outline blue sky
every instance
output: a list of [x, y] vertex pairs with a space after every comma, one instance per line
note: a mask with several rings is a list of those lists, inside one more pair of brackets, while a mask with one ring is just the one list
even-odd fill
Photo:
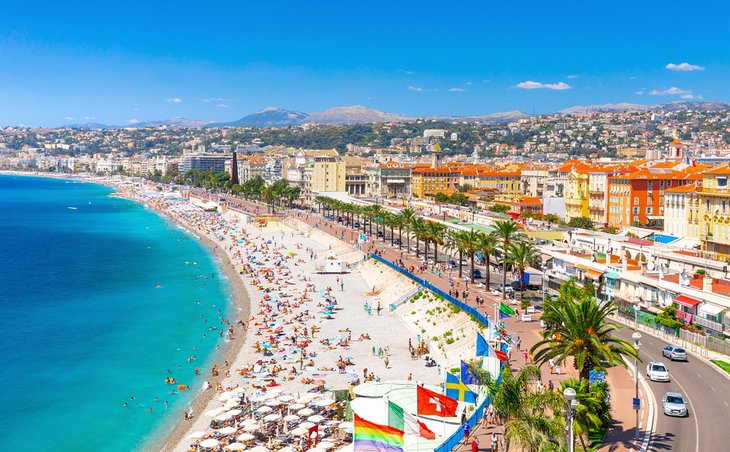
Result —
[[120, 124], [178, 116], [210, 120], [233, 120], [270, 105], [309, 112], [342, 105], [365, 105], [386, 111], [410, 115], [481, 114], [518, 109], [527, 112], [551, 112], [575, 105], [624, 102], [652, 104], [683, 100], [730, 101], [729, 32], [726, 23], [730, 7], [723, 2], [627, 1], [597, 2], [547, 1], [497, 2], [493, 1], [431, 2], [382, 1], [148, 2], [129, 1], [107, 5], [76, 1], [54, 2], [6, 2], [0, 15], [0, 125], [55, 125], [92, 121]]

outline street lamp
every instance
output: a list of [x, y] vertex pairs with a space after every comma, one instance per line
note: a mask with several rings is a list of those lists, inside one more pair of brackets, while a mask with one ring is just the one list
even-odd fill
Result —
[[546, 296], [546, 291], [545, 282], [547, 275], [547, 271], [548, 267], [546, 262], [543, 262], [541, 268], [543, 273], [542, 278], [542, 282], [543, 298], [542, 296], [543, 305], [543, 307], [545, 302]]
[[638, 356], [639, 350], [641, 345], [640, 340], [642, 336], [637, 330], [632, 334], [632, 338], [634, 341], [634, 346], [636, 350], [637, 358], [635, 358], [634, 378], [635, 382], [635, 397], [633, 402], [633, 406], [636, 413], [636, 422], [635, 439], [638, 440], [639, 438], [639, 411], [640, 405], [638, 391]]
[[640, 308], [640, 298], [636, 298], [635, 300], [634, 298], [634, 318], [635, 322], [634, 329], [635, 331], [638, 330], [638, 312]]
[[568, 452], [574, 452], [574, 439], [573, 424], [572, 424], [575, 411], [579, 404], [578, 400], [576, 398], [576, 391], [572, 388], [569, 387], [564, 390], [563, 394], [565, 398], [568, 403], [568, 408], [567, 412], [568, 418], [568, 435], [569, 439], [568, 446]]

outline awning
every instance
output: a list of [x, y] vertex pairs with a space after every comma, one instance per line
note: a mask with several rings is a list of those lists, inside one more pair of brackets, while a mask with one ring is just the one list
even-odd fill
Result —
[[586, 271], [586, 272], [591, 270], [590, 267], [581, 264], [577, 264], [577, 268], [581, 269], [582, 270]]
[[703, 303], [702, 306], [700, 306], [699, 310], [704, 313], [715, 316], [720, 314], [721, 313], [725, 310], [725, 309], [726, 308], [715, 305], [707, 303]]
[[617, 280], [621, 279], [621, 277], [618, 273], [614, 272], [608, 272], [604, 274], [607, 278]]
[[588, 270], [585, 274], [585, 277], [597, 280], [602, 276], [602, 273], [597, 271], [592, 270]]
[[694, 308], [695, 307], [701, 303], [701, 300], [696, 299], [685, 295], [678, 295], [674, 300], [675, 302], [679, 304], [690, 308]]
[[657, 308], [657, 307], [652, 306], [648, 308], [647, 307], [647, 312], [648, 311], [654, 314], [659, 314], [663, 312], [662, 309]]

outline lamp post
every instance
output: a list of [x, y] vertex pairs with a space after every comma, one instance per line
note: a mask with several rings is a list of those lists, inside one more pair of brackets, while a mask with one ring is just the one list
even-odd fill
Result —
[[634, 301], [634, 321], [635, 319], [634, 330], [637, 331], [638, 329], [638, 312], [640, 308], [640, 298], [636, 298]]
[[543, 262], [541, 268], [543, 273], [542, 278], [542, 282], [543, 298], [542, 296], [543, 305], [543, 307], [545, 302], [546, 296], [546, 291], [545, 282], [547, 275], [547, 271], [548, 267], [546, 262]]
[[569, 387], [564, 390], [563, 394], [568, 404], [568, 408], [567, 412], [568, 418], [568, 452], [574, 452], [574, 437], [573, 426], [572, 424], [575, 411], [579, 404], [578, 400], [576, 398], [576, 391], [572, 388]]
[[641, 345], [640, 340], [642, 336], [637, 330], [632, 335], [632, 339], [634, 339], [634, 346], [636, 350], [637, 354], [637, 358], [635, 358], [634, 378], [635, 382], [635, 397], [633, 405], [636, 413], [636, 420], [635, 439], [638, 440], [640, 435], [639, 434], [639, 409], [638, 380], [638, 353]]

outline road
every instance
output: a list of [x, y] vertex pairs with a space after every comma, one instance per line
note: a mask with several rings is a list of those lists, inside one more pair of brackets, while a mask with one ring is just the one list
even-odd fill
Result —
[[[663, 356], [661, 351], [668, 343], [642, 332], [640, 357], [644, 362], [639, 364], [639, 372], [646, 375], [646, 364], [651, 361], [660, 361], [665, 363], [670, 373], [670, 383], [648, 382], [656, 400], [656, 426], [649, 449], [653, 451], [675, 450], [685, 452], [718, 451], [730, 449], [730, 385], [730, 381], [707, 363], [691, 355], [688, 362], [673, 362]], [[670, 391], [681, 392], [688, 400], [690, 416], [686, 418], [677, 418], [664, 415], [661, 401], [664, 394]], [[616, 336], [631, 342], [632, 328], [624, 327]]]

